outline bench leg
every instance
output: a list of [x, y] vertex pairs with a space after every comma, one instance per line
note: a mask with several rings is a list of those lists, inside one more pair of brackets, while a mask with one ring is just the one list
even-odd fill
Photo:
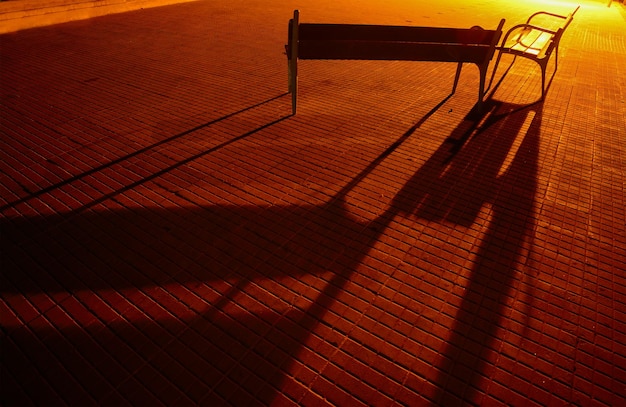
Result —
[[485, 92], [485, 87], [487, 71], [488, 65], [487, 66], [483, 66], [479, 67], [480, 78], [479, 89], [478, 100], [477, 104], [479, 109], [481, 109], [484, 100]]
[[502, 51], [500, 50], [498, 53], [498, 54], [492, 73], [488, 87], [489, 88], [491, 88], [496, 72], [499, 65], [500, 60], [502, 55]]
[[558, 62], [559, 48], [558, 43], [555, 50], [555, 73], [558, 68]]
[[[537, 61], [540, 66], [542, 73], [542, 95], [541, 100], [545, 100], [545, 95], [547, 91], [546, 84], [546, 73], [550, 57], [548, 57], [540, 61]], [[550, 79], [550, 84], [556, 73], [558, 66], [558, 57], [556, 57], [555, 60], [555, 65], [554, 70]], [[557, 56], [558, 54], [558, 49], [557, 51]]]
[[459, 80], [463, 63], [461, 62], [459, 62], [457, 68], [454, 81], [452, 92], [452, 94], [454, 94], [456, 90]]
[[298, 49], [299, 35], [298, 31], [299, 25], [299, 11], [295, 9], [293, 19], [290, 23], [290, 34], [289, 42], [290, 46], [289, 65], [288, 71], [289, 75], [289, 90], [292, 96], [292, 115], [295, 115], [297, 110], [297, 79], [298, 69], [297, 64], [299, 51]]
[[545, 98], [545, 94], [546, 88], [545, 90], [545, 85], [546, 79], [545, 81], [546, 71], [546, 65], [544, 64], [540, 64], [541, 69], [542, 73], [542, 93], [541, 100], [544, 100]]
[[[549, 57], [544, 60], [546, 61], [541, 64], [542, 72], [542, 100], [544, 100], [545, 96], [545, 82], [546, 82], [545, 78], [547, 67], [549, 61]], [[555, 64], [553, 73], [550, 82], [552, 82], [552, 79], [556, 73], [558, 69], [558, 43], [555, 50]]]
[[297, 91], [298, 93], [297, 84], [297, 58], [295, 59], [292, 58], [289, 62], [289, 69], [288, 67], [289, 75], [289, 91], [292, 97], [292, 115], [296, 115], [297, 105]]
[[288, 67], [287, 65], [288, 71], [288, 92], [291, 93], [293, 92], [293, 88], [292, 84], [293, 78], [292, 80], [293, 75], [292, 70], [292, 63], [290, 55], [287, 55], [287, 59]]

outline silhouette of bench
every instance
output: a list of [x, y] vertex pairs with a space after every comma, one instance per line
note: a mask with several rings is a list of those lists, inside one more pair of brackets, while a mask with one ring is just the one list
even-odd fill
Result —
[[495, 53], [496, 46], [502, 35], [503, 19], [496, 30], [484, 30], [480, 26], [467, 29], [453, 28], [368, 25], [299, 23], [299, 11], [295, 9], [293, 18], [289, 22], [288, 44], [286, 46], [289, 70], [289, 91], [292, 95], [292, 113], [296, 114], [297, 104], [297, 89], [298, 59], [310, 60], [314, 59], [335, 60], [391, 60], [453, 62], [458, 63], [452, 93], [455, 92], [463, 63], [473, 63], [478, 67], [480, 74], [478, 105], [482, 103], [485, 92], [485, 79], [489, 63]]
[[[551, 79], [553, 78], [558, 68], [558, 54], [559, 44], [563, 34], [573, 19], [574, 15], [580, 7], [579, 5], [573, 12], [565, 16], [542, 11], [533, 14], [527, 19], [526, 23], [514, 26], [508, 30], [503, 39], [501, 46], [498, 47], [498, 54], [490, 82], [492, 82], [503, 53], [514, 55], [513, 64], [518, 56], [532, 60], [540, 65], [542, 76], [542, 92], [541, 101], [545, 98], [546, 89], [545, 84], [546, 71], [549, 60], [553, 52], [555, 53], [555, 67]], [[532, 22], [538, 17], [540, 18], [545, 17], [549, 20], [556, 21], [555, 27], [551, 28], [544, 27]]]

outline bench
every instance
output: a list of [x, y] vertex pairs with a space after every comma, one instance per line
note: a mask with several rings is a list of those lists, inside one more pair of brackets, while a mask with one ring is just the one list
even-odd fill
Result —
[[[538, 63], [541, 69], [542, 77], [542, 92], [541, 101], [545, 98], [546, 89], [545, 85], [546, 81], [546, 70], [551, 54], [555, 52], [555, 66], [551, 81], [558, 68], [558, 53], [559, 45], [562, 35], [573, 19], [574, 15], [580, 7], [579, 5], [573, 12], [565, 16], [542, 11], [533, 14], [527, 19], [526, 23], [517, 25], [509, 29], [503, 38], [501, 46], [497, 47], [499, 51], [490, 81], [490, 86], [495, 74], [499, 63], [503, 53], [515, 55], [512, 64], [518, 56], [530, 59]], [[544, 18], [553, 22], [553, 27], [544, 27], [532, 22], [537, 18]]]
[[297, 104], [297, 89], [298, 59], [351, 60], [388, 60], [454, 62], [458, 63], [452, 92], [455, 92], [463, 63], [473, 63], [479, 68], [480, 78], [478, 104], [483, 102], [485, 91], [485, 79], [489, 63], [495, 53], [496, 45], [502, 36], [503, 19], [496, 30], [487, 30], [477, 27], [467, 29], [453, 28], [368, 25], [299, 23], [299, 11], [295, 9], [293, 18], [289, 22], [288, 43], [286, 47], [288, 61], [289, 91], [292, 95], [292, 113], [296, 114]]

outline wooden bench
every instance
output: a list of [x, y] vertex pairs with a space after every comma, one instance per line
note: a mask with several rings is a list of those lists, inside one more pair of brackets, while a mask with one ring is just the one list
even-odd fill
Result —
[[[564, 32], [572, 21], [575, 14], [581, 6], [578, 6], [573, 12], [565, 16], [542, 11], [533, 14], [527, 19], [526, 23], [517, 25], [509, 29], [503, 38], [501, 46], [497, 48], [499, 52], [493, 71], [490, 84], [493, 80], [499, 63], [503, 53], [514, 55], [513, 64], [517, 56], [527, 58], [532, 60], [539, 64], [542, 74], [542, 101], [545, 97], [546, 90], [545, 83], [546, 70], [551, 54], [555, 52], [555, 67], [551, 79], [553, 78], [558, 68], [558, 51], [561, 38]], [[537, 24], [533, 24], [533, 20], [544, 17], [557, 23], [551, 27], [543, 27]]]
[[289, 70], [289, 90], [292, 94], [292, 113], [296, 114], [297, 102], [297, 89], [298, 59], [359, 60], [391, 60], [454, 62], [458, 64], [452, 92], [455, 92], [463, 63], [473, 63], [478, 67], [480, 74], [478, 105], [482, 103], [485, 92], [485, 79], [489, 63], [494, 55], [497, 43], [502, 36], [503, 19], [496, 30], [487, 30], [477, 27], [467, 29], [451, 28], [395, 26], [299, 23], [299, 11], [295, 9], [293, 18], [289, 22], [288, 44], [286, 46]]

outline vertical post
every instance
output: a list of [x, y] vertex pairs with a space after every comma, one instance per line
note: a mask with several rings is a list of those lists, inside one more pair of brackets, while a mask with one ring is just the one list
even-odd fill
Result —
[[292, 95], [292, 115], [296, 115], [297, 103], [297, 71], [298, 49], [299, 35], [298, 31], [299, 27], [299, 10], [294, 10], [294, 15], [291, 24], [290, 36], [289, 40], [290, 44], [289, 77], [289, 90]]

